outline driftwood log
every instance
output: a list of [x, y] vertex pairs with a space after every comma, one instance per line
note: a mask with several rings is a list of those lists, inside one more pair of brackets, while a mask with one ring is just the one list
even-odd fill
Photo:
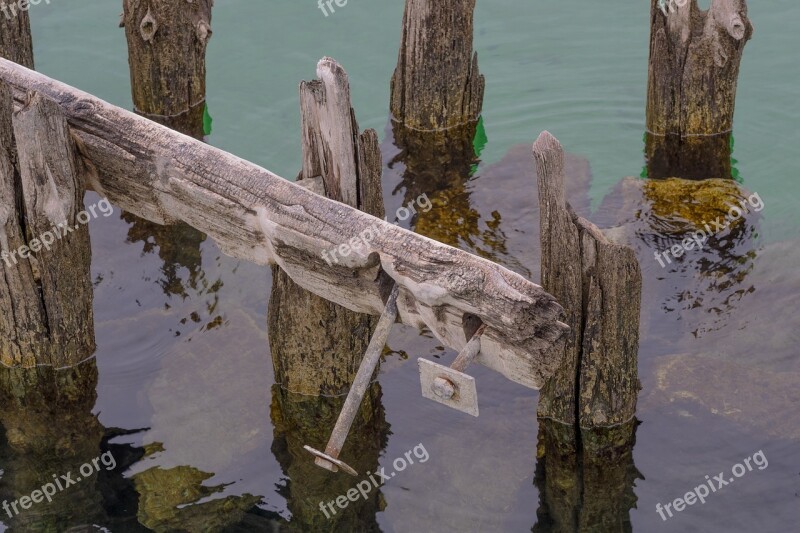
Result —
[[391, 81], [391, 101], [390, 106], [394, 119], [410, 129], [427, 131], [449, 129], [477, 121], [481, 113], [485, 83], [484, 77], [479, 73], [477, 53], [473, 53], [473, 21], [475, 0], [406, 0], [401, 41], [397, 66]]
[[31, 69], [34, 68], [33, 48], [29, 14], [27, 10], [21, 10], [16, 2], [3, 2], [5, 8], [0, 16], [0, 57], [8, 59]]
[[[377, 321], [374, 317], [351, 311], [299, 287], [279, 266], [273, 266], [273, 282], [268, 316], [270, 344], [277, 383], [292, 393], [315, 396], [339, 396], [347, 393], [358, 369]], [[376, 131], [368, 130], [360, 135], [350, 101], [350, 88], [347, 73], [334, 59], [323, 58], [317, 66], [317, 80], [301, 83], [300, 88], [303, 164], [297, 183], [307, 184], [330, 199], [339, 201], [380, 218], [384, 216], [381, 176], [382, 166]]]
[[581, 429], [600, 428], [624, 424], [634, 417], [639, 386], [637, 363], [641, 293], [641, 272], [633, 250], [608, 241], [596, 226], [575, 214], [564, 195], [564, 153], [560, 144], [549, 132], [543, 132], [533, 146], [538, 178], [542, 256], [542, 285], [564, 305], [570, 331], [563, 346], [553, 347], [564, 356], [552, 354], [553, 359], [563, 358], [562, 365], [541, 391], [538, 415]]
[[14, 312], [4, 312], [0, 321], [0, 362], [8, 366], [32, 367], [38, 365], [69, 366], [89, 357], [95, 350], [90, 272], [91, 252], [88, 227], [78, 214], [83, 210], [84, 189], [77, 160], [75, 145], [61, 108], [53, 101], [37, 93], [25, 93], [21, 108], [12, 116], [13, 104], [11, 94], [5, 83], [0, 82], [0, 241], [2, 249], [0, 300]]
[[[36, 90], [57, 102], [64, 112], [91, 171], [86, 175], [87, 186], [126, 210], [160, 224], [180, 219], [212, 237], [225, 253], [260, 264], [278, 264], [300, 286], [356, 312], [379, 315], [384, 307], [378, 275], [381, 270], [401, 288], [398, 303], [401, 322], [417, 327], [427, 327], [447, 346], [460, 350], [467, 342], [461, 321], [466, 314], [476, 315], [488, 326], [478, 361], [512, 380], [538, 389], [560, 364], [560, 356], [548, 350], [569, 328], [558, 320], [563, 310], [551, 295], [519, 275], [493, 263], [410, 232], [341, 203], [331, 201], [255, 165], [107, 103], [95, 97], [6, 60], [0, 59], [0, 78], [14, 87], [19, 102], [27, 91]], [[327, 265], [321, 252], [349, 243], [356, 243], [350, 255], [339, 264]], [[369, 230], [376, 235], [367, 245], [356, 241]]]
[[651, 27], [646, 119], [646, 148], [648, 176], [652, 178], [677, 177], [689, 179], [731, 178], [730, 149], [738, 74], [745, 45], [752, 35], [754, 29], [748, 18], [746, 0], [712, 0], [708, 11], [702, 11], [695, 0], [690, 0], [680, 5], [675, 1], [667, 2], [664, 8], [659, 7], [659, 0], [651, 0]]
[[206, 101], [206, 48], [212, 33], [210, 25], [213, 0], [124, 0], [124, 10], [121, 24], [124, 28], [128, 46], [130, 74], [133, 100], [137, 112], [148, 118], [199, 139], [203, 137], [203, 119]]

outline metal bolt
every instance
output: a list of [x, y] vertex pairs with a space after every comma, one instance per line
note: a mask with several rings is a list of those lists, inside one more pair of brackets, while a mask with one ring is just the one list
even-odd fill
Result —
[[433, 393], [437, 396], [441, 398], [446, 400], [450, 399], [454, 396], [455, 392], [455, 387], [453, 383], [447, 379], [442, 377], [437, 377], [433, 382], [432, 389]]

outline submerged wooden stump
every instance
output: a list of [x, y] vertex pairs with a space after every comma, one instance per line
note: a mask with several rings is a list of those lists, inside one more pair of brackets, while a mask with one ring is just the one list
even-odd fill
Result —
[[0, 57], [6, 58], [30, 69], [34, 69], [33, 49], [29, 14], [27, 10], [21, 10], [16, 2], [3, 2], [4, 9], [0, 16]]
[[122, 24], [125, 30], [128, 46], [132, 93], [136, 111], [143, 116], [199, 139], [203, 137], [203, 119], [206, 102], [206, 71], [205, 62], [206, 48], [212, 34], [210, 25], [213, 0], [125, 0]]
[[[291, 531], [380, 531], [376, 516], [386, 504], [379, 487], [372, 486], [366, 496], [350, 502], [344, 510], [333, 504], [333, 509], [320, 504], [327, 504], [356, 486], [356, 479], [346, 475], [332, 473], [317, 466], [303, 447], [307, 443], [323, 450], [345, 401], [345, 397], [312, 397], [292, 394], [277, 385], [273, 387], [272, 420], [274, 427], [273, 453], [287, 479], [286, 486], [287, 505], [292, 517], [287, 529]], [[341, 458], [361, 473], [360, 481], [369, 480], [368, 472], [374, 476], [379, 467], [380, 456], [388, 443], [389, 429], [381, 399], [382, 394], [380, 383], [374, 383], [367, 392], [354, 422]]]
[[665, 8], [659, 8], [659, 0], [651, 0], [651, 27], [646, 122], [646, 151], [648, 176], [652, 178], [677, 177], [689, 179], [731, 178], [730, 148], [736, 92], [740, 64], [745, 44], [752, 36], [753, 28], [747, 16], [746, 0], [712, 0], [709, 11], [702, 11], [695, 0], [689, 0], [680, 7], [676, 1], [667, 2]]
[[0, 239], [3, 275], [0, 279], [0, 301], [15, 311], [0, 316], [0, 362], [5, 365], [30, 367], [38, 365], [71, 366], [94, 353], [93, 295], [90, 273], [91, 252], [87, 222], [90, 216], [83, 209], [84, 188], [76, 157], [76, 147], [61, 108], [53, 101], [37, 93], [29, 93], [21, 109], [12, 117], [13, 104], [10, 91], [4, 83], [0, 83]]
[[481, 113], [485, 83], [484, 77], [479, 73], [477, 53], [473, 53], [473, 19], [475, 0], [406, 0], [398, 63], [391, 82], [391, 111], [395, 120], [414, 130], [444, 130], [477, 121]]
[[538, 416], [572, 426], [581, 431], [623, 425], [634, 417], [639, 384], [637, 369], [641, 291], [642, 281], [639, 265], [632, 249], [609, 242], [597, 227], [574, 213], [564, 194], [564, 157], [562, 147], [550, 133], [542, 132], [533, 147], [538, 173], [542, 252], [542, 283], [561, 303], [567, 315], [566, 322], [571, 328], [563, 345], [554, 347], [553, 351], [563, 353], [562, 365], [543, 387], [540, 396]]

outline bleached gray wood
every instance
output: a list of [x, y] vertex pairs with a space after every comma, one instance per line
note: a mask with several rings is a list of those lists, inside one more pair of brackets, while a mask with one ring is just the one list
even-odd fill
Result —
[[[479, 362], [520, 383], [537, 389], [558, 366], [560, 358], [546, 352], [568, 329], [558, 319], [562, 310], [554, 298], [537, 285], [496, 264], [400, 228], [340, 203], [328, 200], [247, 161], [159, 125], [74, 88], [0, 58], [0, 77], [15, 88], [19, 99], [27, 90], [36, 90], [56, 101], [62, 108], [92, 172], [86, 173], [87, 186], [126, 210], [157, 223], [182, 220], [212, 237], [225, 253], [260, 264], [278, 264], [303, 288], [354, 311], [378, 315], [384, 307], [376, 280], [380, 268], [400, 286], [399, 313], [403, 323], [416, 327], [427, 327], [445, 344], [459, 351], [466, 343], [461, 321], [465, 312], [477, 315], [487, 326]], [[369, 228], [377, 235], [369, 244], [359, 246], [340, 264], [329, 265], [321, 258], [321, 252], [348, 243]]]

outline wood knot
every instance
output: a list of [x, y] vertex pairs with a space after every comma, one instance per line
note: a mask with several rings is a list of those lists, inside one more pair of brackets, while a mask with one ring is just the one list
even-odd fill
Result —
[[745, 36], [746, 30], [746, 25], [738, 14], [735, 14], [731, 16], [728, 27], [728, 32], [733, 38], [737, 40], [741, 40]]
[[153, 17], [150, 8], [147, 13], [140, 23], [140, 33], [142, 38], [145, 42], [149, 42], [152, 40], [158, 29], [158, 24], [154, 17]]
[[197, 25], [196, 30], [196, 34], [199, 41], [204, 44], [208, 41], [213, 33], [209, 24], [205, 21], [200, 21]]

